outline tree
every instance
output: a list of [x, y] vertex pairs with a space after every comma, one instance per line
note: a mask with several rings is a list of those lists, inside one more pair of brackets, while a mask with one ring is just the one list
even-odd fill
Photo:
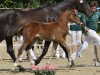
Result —
[[[42, 5], [51, 5], [56, 4], [62, 1], [68, 1], [66, 0], [0, 0], [0, 8], [23, 8], [32, 7], [33, 8], [38, 7]], [[92, 1], [97, 1], [100, 7], [100, 0], [94, 0]], [[89, 2], [90, 1], [92, 0], [85, 0]]]

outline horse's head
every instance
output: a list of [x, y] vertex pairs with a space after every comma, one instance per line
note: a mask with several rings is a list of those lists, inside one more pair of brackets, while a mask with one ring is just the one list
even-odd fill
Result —
[[90, 0], [73, 0], [75, 1], [74, 5], [76, 9], [80, 12], [84, 13], [85, 14], [89, 17], [91, 17], [93, 13], [90, 8], [89, 1]]
[[68, 17], [68, 20], [74, 22], [78, 24], [81, 24], [81, 22], [77, 15], [76, 14], [74, 10], [67, 10], [68, 15], [67, 19]]

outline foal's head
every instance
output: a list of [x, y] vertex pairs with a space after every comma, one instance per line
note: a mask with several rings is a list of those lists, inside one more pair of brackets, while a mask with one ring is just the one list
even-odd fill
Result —
[[68, 20], [76, 23], [79, 24], [81, 23], [76, 13], [75, 14], [75, 10], [68, 10], [66, 11], [68, 14]]

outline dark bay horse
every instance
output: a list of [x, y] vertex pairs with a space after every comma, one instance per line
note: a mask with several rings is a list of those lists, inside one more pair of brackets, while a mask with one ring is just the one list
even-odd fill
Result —
[[[69, 62], [69, 54], [70, 50], [66, 44], [65, 41], [67, 40], [65, 39], [68, 32], [68, 24], [71, 20], [72, 21], [76, 23], [81, 24], [80, 20], [79, 19], [74, 11], [75, 10], [66, 10], [60, 17], [57, 21], [48, 23], [46, 23], [34, 21], [28, 24], [23, 28], [22, 33], [24, 34], [22, 34], [24, 38], [24, 41], [22, 45], [18, 51], [18, 55], [15, 64], [14, 62], [14, 66], [12, 70], [16, 69], [15, 68], [15, 67], [19, 67], [20, 66], [21, 68], [21, 65], [18, 64], [20, 56], [23, 52], [25, 50], [28, 52], [28, 51], [27, 47], [32, 44], [35, 43], [35, 38], [37, 37], [41, 39], [47, 40], [48, 41], [52, 41], [59, 44], [63, 49], [65, 51], [66, 55], [66, 56]], [[31, 53], [28, 53], [29, 55], [31, 62], [31, 64], [34, 64], [34, 61], [31, 59], [30, 54]]]
[[12, 30], [10, 28], [12, 27], [14, 19], [16, 18], [16, 13], [14, 11], [10, 10], [5, 10], [7, 11], [1, 11], [0, 14], [0, 41], [1, 43], [4, 39], [6, 41], [7, 49], [8, 54], [10, 55], [14, 62], [16, 59], [13, 49], [13, 41], [12, 43], [13, 39], [12, 41], [13, 36], [11, 35], [10, 37], [9, 35], [8, 31], [9, 32]]
[[[72, 9], [74, 7], [79, 11], [89, 15], [89, 17], [91, 13], [89, 9], [89, 5], [85, 2], [87, 1], [83, 1], [83, 3], [80, 3], [80, 0], [67, 0], [67, 2], [62, 2], [57, 5], [53, 6], [47, 7], [42, 8], [33, 10], [33, 9], [27, 11], [17, 10], [12, 11], [14, 10], [4, 11], [0, 11], [0, 42], [5, 39], [6, 41], [7, 47], [7, 51], [15, 63], [16, 58], [13, 50], [13, 45], [12, 38], [15, 33], [24, 27], [24, 25], [33, 21], [48, 22], [57, 20], [57, 19], [60, 15], [63, 12], [67, 9]], [[43, 52], [47, 53], [45, 52], [47, 51], [50, 44], [50, 41], [46, 41], [46, 42]], [[36, 62], [38, 63], [36, 64], [38, 64], [40, 60]], [[42, 54], [43, 56], [45, 55], [43, 54]], [[87, 13], [90, 12], [89, 14]]]

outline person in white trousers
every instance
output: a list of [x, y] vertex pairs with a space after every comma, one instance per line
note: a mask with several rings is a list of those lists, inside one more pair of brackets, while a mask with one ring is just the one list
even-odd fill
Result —
[[[95, 1], [92, 1], [91, 4], [91, 10], [95, 13], [91, 16], [93, 17], [90, 17], [90, 18], [86, 16], [86, 25], [85, 29], [86, 33], [85, 40], [81, 46], [80, 46], [78, 50], [77, 50], [71, 55], [71, 59], [70, 60], [69, 65], [73, 66], [74, 64], [73, 60], [74, 62], [78, 56], [85, 50], [87, 49], [90, 42], [93, 42], [95, 46], [96, 45], [99, 45], [100, 47], [100, 37], [96, 32], [96, 31], [98, 27], [97, 26], [98, 24], [97, 23], [100, 17], [100, 12], [96, 12], [96, 8], [97, 4]], [[96, 61], [96, 62], [100, 63], [97, 61]], [[95, 65], [96, 67], [96, 64]]]
[[[81, 26], [76, 24], [77, 23], [70, 22], [70, 27], [71, 35], [70, 33], [71, 39], [71, 50], [72, 54], [74, 51], [72, 50], [77, 49], [78, 49], [81, 44], [82, 44], [81, 39], [82, 41], [82, 27]], [[74, 10], [77, 15], [82, 23], [83, 22], [85, 21], [85, 17], [84, 14], [83, 14], [79, 12], [75, 9], [76, 10]], [[84, 57], [81, 55], [80, 53], [80, 57]]]
[[74, 52], [71, 56], [74, 61], [78, 56], [79, 55], [85, 50], [88, 48], [90, 42], [92, 42], [96, 45], [99, 45], [100, 47], [100, 37], [94, 30], [88, 29], [88, 31], [87, 31], [84, 43], [81, 45], [79, 49]]

